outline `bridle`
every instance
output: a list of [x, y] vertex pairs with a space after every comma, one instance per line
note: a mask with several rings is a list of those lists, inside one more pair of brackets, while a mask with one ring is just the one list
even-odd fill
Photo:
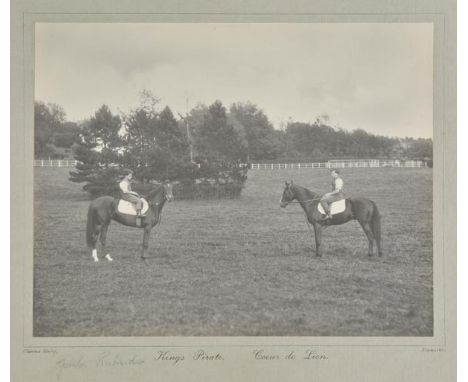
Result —
[[[148, 204], [150, 207], [157, 208], [160, 204], [160, 202], [148, 202]], [[161, 222], [162, 218], [162, 214], [160, 212], [158, 215], [158, 220], [156, 224], [159, 225]], [[171, 198], [163, 191], [164, 193], [164, 197], [165, 201], [169, 202]]]
[[[288, 204], [295, 203], [300, 204], [301, 202], [297, 201], [298, 200], [285, 201], [284, 202], [282, 197], [280, 200], [280, 203], [284, 203]], [[302, 204], [303, 203], [307, 203], [322, 199], [320, 198], [322, 197], [317, 197], [315, 198], [302, 201]], [[290, 192], [292, 191], [290, 190], [289, 190]]]
[[[152, 207], [156, 207], [160, 205], [161, 202], [149, 202], [148, 200], [148, 205]], [[164, 195], [164, 197], [165, 201], [169, 202], [172, 198], [173, 197], [170, 197], [166, 194], [164, 190], [163, 189]]]

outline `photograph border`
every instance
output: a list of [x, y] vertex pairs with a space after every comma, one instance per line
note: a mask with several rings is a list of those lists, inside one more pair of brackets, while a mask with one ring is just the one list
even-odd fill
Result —
[[[453, 165], [456, 161], [455, 76], [455, 41], [453, 30], [455, 26], [453, 11], [439, 12], [356, 13], [274, 12], [263, 13], [255, 12], [198, 12], [122, 13], [96, 12], [27, 11], [18, 6], [12, 10], [12, 16], [18, 16], [19, 10], [22, 17], [20, 24], [17, 17], [12, 18], [12, 150], [11, 158], [12, 178], [12, 259], [11, 263], [12, 295], [12, 347], [25, 348], [141, 348], [210, 348], [301, 347], [337, 348], [370, 347], [374, 348], [437, 347], [454, 350], [456, 323], [456, 289], [456, 241], [452, 241], [457, 232], [448, 227], [455, 227], [456, 206], [456, 174], [453, 170]], [[34, 25], [38, 22], [192, 22], [196, 23], [231, 22], [335, 23], [339, 22], [366, 23], [428, 22], [434, 25], [433, 139], [434, 144], [433, 195], [433, 271], [434, 336], [430, 337], [32, 337], [33, 292], [33, 119], [34, 81]], [[451, 22], [447, 26], [448, 15]]]

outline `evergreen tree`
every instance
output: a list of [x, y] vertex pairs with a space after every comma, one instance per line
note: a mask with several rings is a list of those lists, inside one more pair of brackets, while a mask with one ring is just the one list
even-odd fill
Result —
[[[140, 106], [129, 113], [126, 117], [126, 125], [127, 129], [125, 157], [125, 163], [136, 171], [136, 176], [144, 181], [154, 180], [161, 181], [166, 179], [179, 180], [188, 176], [189, 158], [188, 142], [182, 130], [169, 107], [165, 107], [160, 113], [156, 108], [158, 100], [146, 91], [145, 98]], [[148, 105], [148, 99], [154, 100]]]
[[230, 114], [233, 120], [239, 124], [242, 130], [246, 143], [246, 161], [256, 160], [273, 159], [277, 158], [281, 151], [281, 145], [277, 135], [273, 127], [269, 121], [266, 115], [253, 104], [249, 102], [247, 103], [236, 103], [231, 106], [230, 110]]
[[197, 150], [200, 157], [211, 160], [215, 162], [231, 162], [235, 161], [239, 162], [245, 160], [245, 149], [242, 144], [241, 140], [233, 125], [228, 123], [228, 118], [226, 109], [220, 101], [216, 101], [208, 108], [208, 112], [204, 116], [204, 120], [199, 128], [198, 137], [196, 144]]
[[203, 114], [203, 118], [198, 128], [195, 144], [197, 155], [197, 161], [200, 162], [200, 168], [196, 176], [207, 181], [214, 181], [221, 184], [237, 182], [243, 184], [246, 178], [246, 170], [240, 165], [246, 161], [245, 148], [243, 145], [241, 138], [232, 124], [228, 123], [228, 116], [225, 108], [220, 101], [216, 101], [208, 108], [207, 112]]
[[119, 133], [121, 128], [121, 121], [119, 116], [113, 115], [107, 106], [103, 105], [88, 121], [84, 122], [81, 128], [80, 140], [75, 150], [75, 158], [78, 162], [75, 171], [70, 172], [70, 180], [79, 183], [86, 183], [83, 188], [93, 196], [108, 194], [109, 195], [115, 195], [117, 191], [116, 187], [121, 170], [119, 165], [122, 160], [121, 152], [123, 143], [122, 139]]

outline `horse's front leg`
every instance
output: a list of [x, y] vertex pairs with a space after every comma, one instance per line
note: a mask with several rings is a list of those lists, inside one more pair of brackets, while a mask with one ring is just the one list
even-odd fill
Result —
[[100, 235], [100, 239], [102, 247], [104, 253], [106, 253], [105, 258], [109, 261], [113, 261], [113, 259], [107, 251], [106, 245], [106, 241], [107, 233], [109, 227], [109, 223], [107, 224], [105, 224], [102, 229]]
[[322, 226], [319, 224], [314, 224], [315, 241], [316, 245], [316, 255], [317, 257], [321, 257], [321, 250], [322, 232]]
[[145, 254], [148, 248], [149, 239], [152, 227], [150, 226], [148, 226], [144, 228], [144, 230], [143, 241], [141, 253], [141, 259], [145, 260]]

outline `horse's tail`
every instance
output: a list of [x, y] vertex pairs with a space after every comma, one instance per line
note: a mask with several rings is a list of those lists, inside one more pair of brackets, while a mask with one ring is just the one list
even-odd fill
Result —
[[96, 242], [95, 234], [96, 220], [96, 212], [91, 203], [88, 210], [87, 220], [86, 235], [86, 237], [87, 247], [93, 250]]
[[376, 204], [372, 201], [373, 209], [371, 220], [371, 228], [376, 242], [379, 255], [383, 254], [382, 253], [381, 244], [381, 216], [378, 209]]

